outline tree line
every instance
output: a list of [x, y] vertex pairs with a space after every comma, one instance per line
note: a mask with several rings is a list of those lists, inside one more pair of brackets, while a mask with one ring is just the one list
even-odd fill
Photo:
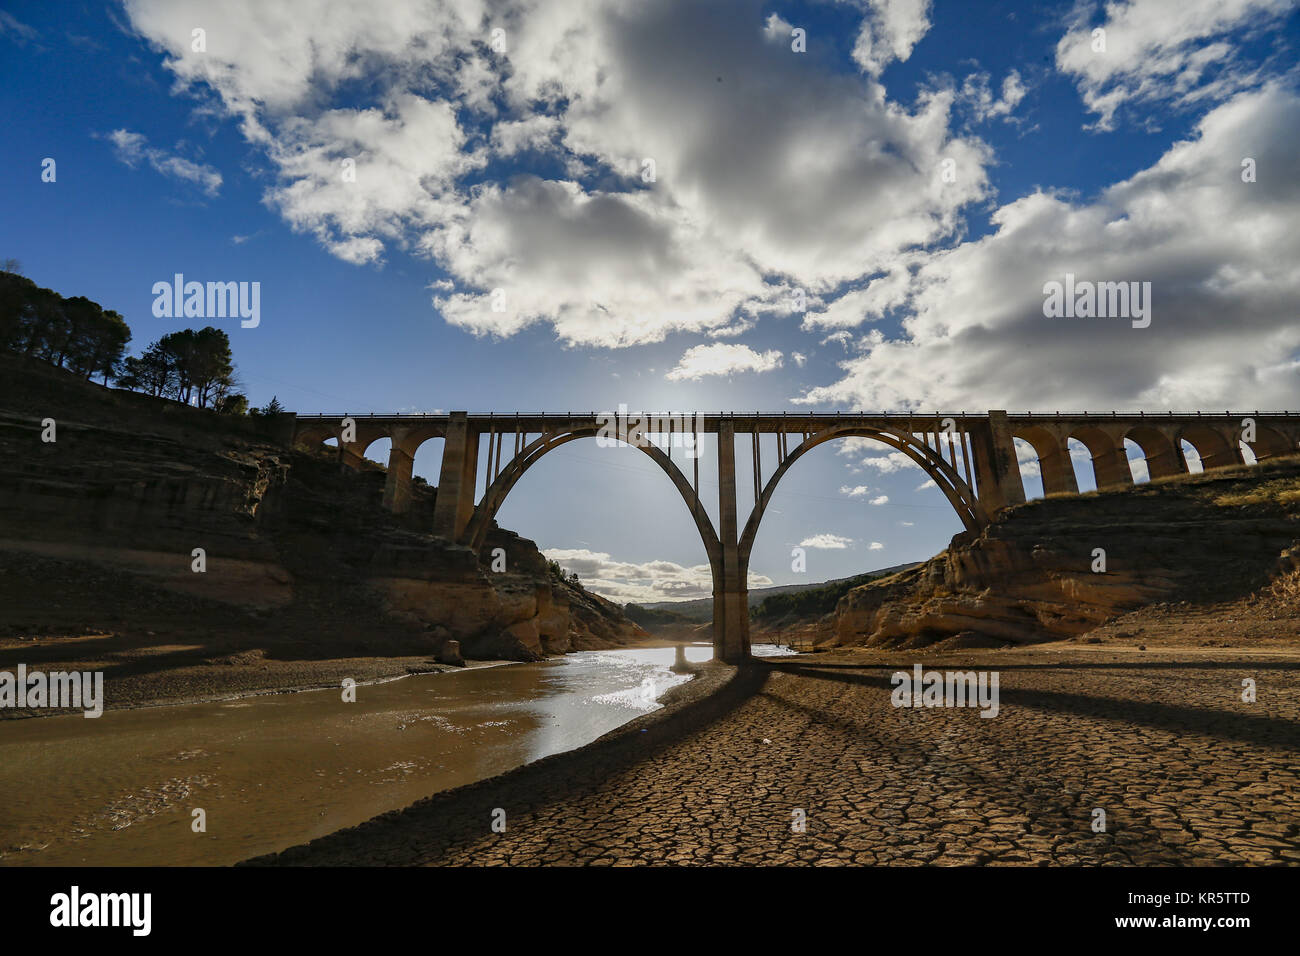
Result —
[[[89, 380], [100, 376], [106, 386], [111, 380], [119, 387], [230, 414], [248, 414], [248, 400], [239, 390], [227, 332], [210, 326], [199, 330], [187, 329], [165, 334], [137, 356], [126, 355], [132, 332], [122, 316], [83, 296], [65, 297], [19, 274], [16, 261], [7, 259], [0, 269], [0, 348], [42, 360]], [[281, 409], [274, 398], [268, 406], [254, 413], [270, 414]]]

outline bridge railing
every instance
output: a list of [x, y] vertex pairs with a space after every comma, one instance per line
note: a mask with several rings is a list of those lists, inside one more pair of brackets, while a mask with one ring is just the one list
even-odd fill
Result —
[[[664, 418], [700, 415], [709, 418], [751, 419], [756, 418], [787, 418], [792, 420], [819, 419], [892, 418], [925, 421], [947, 418], [986, 418], [988, 411], [916, 411], [880, 410], [876, 411], [767, 412], [759, 411], [632, 411], [620, 414], [620, 419], [630, 416]], [[1049, 419], [1062, 417], [1133, 418], [1244, 417], [1248, 416], [1291, 417], [1300, 416], [1300, 411], [1282, 410], [1224, 411], [1163, 411], [1066, 410], [1049, 412], [1007, 411], [1008, 417]], [[447, 413], [402, 413], [351, 412], [329, 413], [320, 412], [315, 414], [297, 413], [299, 419], [331, 419], [349, 417], [356, 419], [397, 419], [448, 418]], [[516, 417], [575, 417], [575, 412], [539, 412], [470, 413], [469, 417], [476, 420], [491, 419], [510, 420]], [[576, 412], [576, 417], [594, 417], [614, 414], [609, 411]]]

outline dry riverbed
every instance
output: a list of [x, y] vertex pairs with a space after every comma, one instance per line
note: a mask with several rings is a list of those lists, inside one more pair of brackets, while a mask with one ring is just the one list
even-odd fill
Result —
[[[1109, 640], [1101, 644], [1063, 643], [1008, 650], [879, 652], [855, 649], [759, 663], [742, 671], [711, 663], [695, 681], [669, 692], [664, 709], [640, 718], [587, 746], [427, 800], [258, 862], [307, 865], [952, 864], [1299, 864], [1300, 860], [1300, 651], [1293, 645], [1236, 649], [1168, 644], [1146, 647]], [[975, 709], [905, 709], [892, 707], [890, 674], [917, 663], [938, 670], [988, 669], [1000, 674], [1000, 713], [988, 720]], [[1244, 678], [1256, 680], [1257, 701], [1242, 701]], [[491, 829], [496, 808], [506, 811], [506, 832]], [[1093, 832], [1098, 808], [1106, 813], [1106, 832]], [[797, 810], [806, 818], [806, 832], [793, 832]]]

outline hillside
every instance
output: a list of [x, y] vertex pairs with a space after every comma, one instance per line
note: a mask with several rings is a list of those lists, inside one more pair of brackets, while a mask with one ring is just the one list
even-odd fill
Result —
[[[865, 645], [882, 648], [1000, 646], [1073, 638], [1090, 642], [1161, 635], [1163, 640], [1288, 642], [1300, 639], [1300, 460], [1295, 457], [1148, 482], [1131, 489], [1045, 498], [1003, 511], [974, 539], [953, 547], [925, 563], [850, 590], [829, 613], [785, 622], [773, 636], [813, 641], [819, 647]], [[1104, 550], [1104, 571], [1096, 562]]]
[[[20, 663], [105, 668], [118, 701], [178, 699], [380, 676], [436, 667], [439, 658], [454, 660], [452, 640], [466, 659], [535, 660], [550, 654], [623, 645], [645, 637], [611, 602], [553, 577], [533, 542], [494, 528], [485, 547], [507, 549], [507, 573], [490, 574], [469, 550], [428, 534], [436, 489], [418, 485], [411, 512], [398, 517], [381, 509], [384, 469], [346, 470], [329, 454], [290, 450], [276, 441], [277, 420], [213, 414], [156, 398], [104, 388], [37, 362], [0, 354], [0, 670]], [[43, 419], [54, 419], [56, 441], [41, 441]], [[194, 549], [203, 549], [206, 570], [193, 571]]]
[[[848, 577], [820, 582], [780, 585], [765, 588], [751, 589], [748, 593], [748, 604], [752, 611], [767, 598], [780, 595], [788, 595], [842, 585], [866, 576], [881, 577], [912, 566], [912, 564], [902, 564]], [[709, 597], [694, 600], [673, 602], [669, 601], [650, 603], [639, 606], [647, 611], [666, 612], [699, 623], [709, 622], [712, 618], [713, 600]]]

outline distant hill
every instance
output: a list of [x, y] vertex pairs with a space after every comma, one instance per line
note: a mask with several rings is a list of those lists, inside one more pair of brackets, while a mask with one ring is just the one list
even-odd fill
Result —
[[[783, 585], [749, 590], [748, 595], [749, 608], [753, 609], [767, 597], [793, 594], [806, 591], [826, 588], [867, 577], [880, 577], [913, 567], [920, 562], [910, 562], [857, 575], [815, 583]], [[676, 602], [666, 601], [640, 605], [641, 610], [653, 612], [664, 612], [699, 623], [712, 620], [713, 606], [712, 597], [687, 601]], [[636, 620], [633, 614], [628, 615]]]

